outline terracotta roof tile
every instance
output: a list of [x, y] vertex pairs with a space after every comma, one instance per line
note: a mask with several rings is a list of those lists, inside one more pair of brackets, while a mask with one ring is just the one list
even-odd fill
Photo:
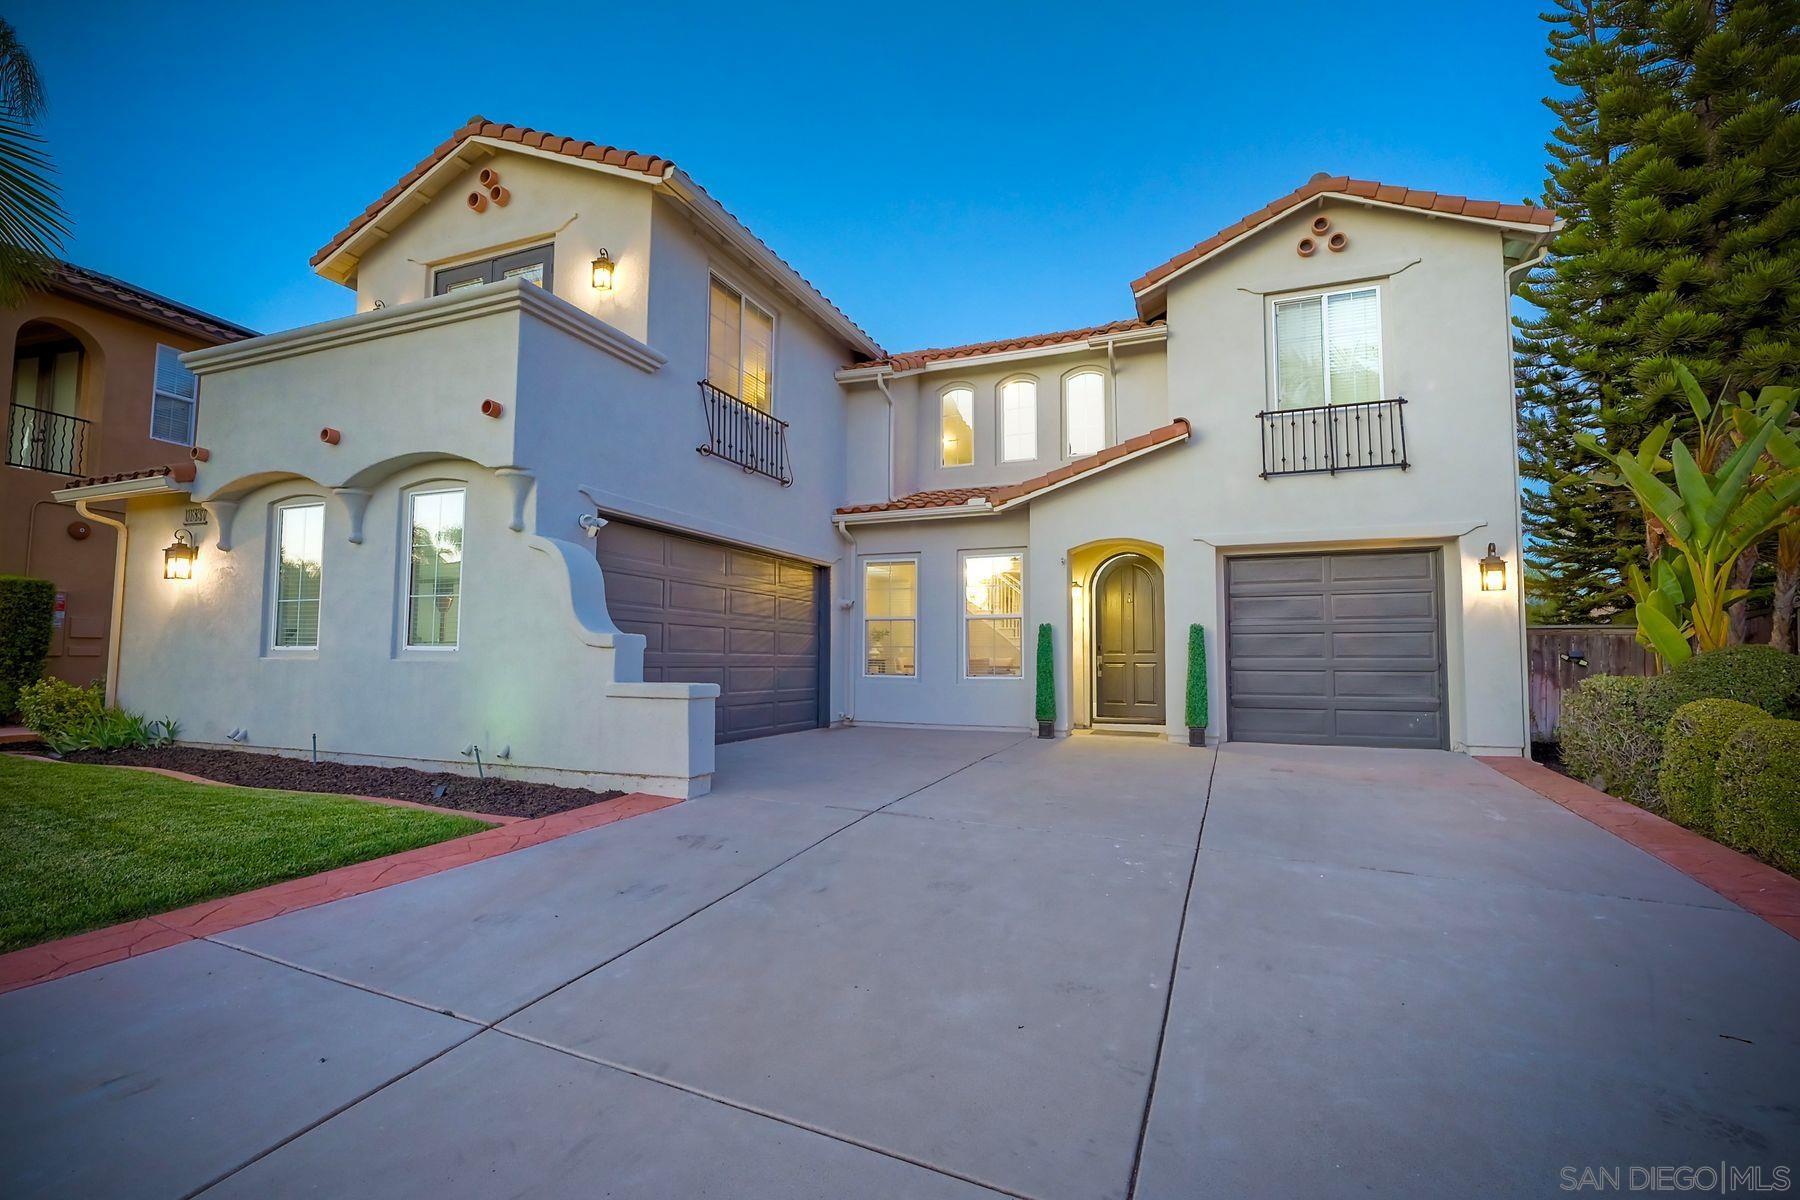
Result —
[[101, 304], [216, 343], [224, 343], [257, 336], [255, 331], [107, 275], [66, 262], [55, 262], [50, 269], [49, 290]]
[[1184, 440], [1191, 435], [1190, 423], [1184, 418], [1177, 418], [1169, 424], [1015, 484], [922, 491], [897, 498], [889, 502], [841, 507], [836, 512], [846, 516], [912, 510], [925, 510], [957, 507], [984, 500], [988, 508], [996, 511], [1056, 485], [1103, 469], [1136, 453]]
[[1482, 219], [1496, 219], [1510, 223], [1554, 227], [1556, 217], [1551, 210], [1528, 204], [1504, 204], [1368, 181], [1318, 173], [1299, 189], [1233, 224], [1141, 276], [1131, 284], [1134, 293], [1140, 293], [1264, 223], [1320, 195], [1337, 194], [1424, 210]]
[[932, 362], [1061, 345], [1113, 334], [1162, 327], [1163, 321], [1122, 320], [1096, 326], [939, 348], [925, 349], [890, 355], [885, 358], [852, 363], [852, 369], [886, 366], [898, 371], [915, 369]]
[[171, 466], [167, 465], [108, 475], [69, 479], [66, 487], [77, 487], [130, 481], [168, 476], [181, 483], [192, 482], [196, 476], [196, 470], [192, 461]]

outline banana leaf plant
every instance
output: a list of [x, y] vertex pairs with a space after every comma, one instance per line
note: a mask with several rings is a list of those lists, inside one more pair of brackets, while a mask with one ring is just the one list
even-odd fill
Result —
[[[1783, 650], [1794, 651], [1794, 626], [1797, 605], [1800, 601], [1800, 507], [1789, 509], [1788, 520], [1779, 527], [1778, 537], [1771, 645]], [[1765, 451], [1764, 471], [1770, 473], [1800, 467], [1800, 442], [1796, 441], [1794, 429], [1790, 426], [1773, 432]], [[1747, 394], [1740, 393], [1740, 404], [1734, 411], [1738, 438], [1745, 441], [1754, 433], [1756, 420], [1767, 399], [1752, 401]]]
[[1630, 574], [1640, 638], [1670, 664], [1729, 644], [1729, 607], [1748, 593], [1730, 586], [1731, 571], [1739, 556], [1770, 533], [1794, 522], [1793, 509], [1800, 504], [1800, 455], [1788, 466], [1770, 455], [1786, 455], [1792, 444], [1786, 430], [1800, 396], [1792, 387], [1767, 387], [1753, 405], [1711, 405], [1683, 369], [1676, 370], [1700, 423], [1695, 449], [1714, 466], [1708, 470], [1683, 440], [1671, 438], [1672, 422], [1656, 427], [1636, 452], [1611, 452], [1590, 434], [1578, 439], [1584, 447], [1612, 463], [1620, 483], [1631, 491], [1663, 547], [1648, 578], [1635, 568]]

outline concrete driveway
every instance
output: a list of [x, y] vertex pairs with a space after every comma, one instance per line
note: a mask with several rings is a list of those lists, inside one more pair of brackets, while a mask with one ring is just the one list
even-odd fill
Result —
[[1625, 843], [1476, 763], [1451, 754], [1232, 746], [1218, 755], [1150, 740], [855, 729], [794, 735], [721, 748], [717, 793], [630, 821], [0, 997], [0, 1194], [22, 1196], [341, 1196], [1120, 1197], [1555, 1194], [1567, 1168], [1800, 1165], [1800, 944]]

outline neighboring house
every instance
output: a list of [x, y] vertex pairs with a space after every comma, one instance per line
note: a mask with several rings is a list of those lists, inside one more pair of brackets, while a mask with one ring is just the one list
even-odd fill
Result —
[[[128, 504], [127, 590], [116, 691], [127, 706], [177, 718], [191, 740], [361, 760], [463, 766], [479, 752], [519, 775], [695, 795], [710, 786], [714, 742], [838, 723], [1029, 728], [1036, 626], [1054, 628], [1059, 729], [1151, 731], [1182, 739], [1188, 626], [1207, 630], [1214, 737], [1522, 752], [1526, 726], [1508, 300], [1513, 283], [1554, 232], [1548, 211], [1322, 176], [1135, 281], [1136, 317], [1089, 329], [890, 356], [669, 161], [475, 118], [323, 247], [314, 268], [356, 291], [356, 315], [186, 355], [205, 395], [197, 473], [71, 485], [64, 500]], [[1491, 542], [1508, 573], [1500, 591], [1480, 583]], [[171, 540], [196, 505], [197, 561]]]
[[[57, 586], [57, 610], [47, 666], [52, 674], [83, 685], [104, 673], [115, 561], [113, 528], [83, 516], [51, 495], [72, 476], [101, 476], [189, 458], [196, 403], [196, 380], [178, 358], [182, 352], [254, 336], [254, 332], [102, 274], [66, 263], [55, 263], [46, 288], [29, 294], [19, 306], [0, 312], [0, 344], [11, 345], [4, 465], [0, 467], [0, 573], [31, 575], [52, 580]], [[115, 504], [101, 511], [122, 512]]]

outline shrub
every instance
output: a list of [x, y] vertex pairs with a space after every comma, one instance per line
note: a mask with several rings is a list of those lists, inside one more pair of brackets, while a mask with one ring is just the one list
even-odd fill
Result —
[[1619, 797], [1649, 808], [1657, 805], [1657, 772], [1661, 754], [1662, 731], [1668, 714], [1659, 713], [1654, 678], [1599, 675], [1583, 680], [1564, 700], [1559, 723], [1562, 760], [1571, 773]]
[[1771, 720], [1747, 724], [1729, 739], [1720, 753], [1716, 770], [1715, 822], [1720, 840], [1737, 849], [1749, 851], [1788, 873], [1800, 875], [1800, 721]]
[[1665, 676], [1659, 677], [1659, 688], [1668, 691], [1669, 711], [1691, 700], [1706, 698], [1723, 698], [1750, 704], [1775, 717], [1800, 717], [1800, 656], [1768, 645], [1743, 645], [1728, 647], [1695, 656], [1673, 667]]
[[1203, 729], [1209, 724], [1209, 705], [1204, 628], [1201, 624], [1191, 624], [1189, 630], [1188, 668], [1185, 704], [1186, 723], [1192, 729]]
[[179, 724], [171, 718], [153, 722], [140, 715], [116, 708], [99, 710], [59, 734], [43, 736], [46, 745], [59, 754], [90, 750], [105, 751], [159, 747], [173, 744], [179, 734]]
[[54, 677], [47, 677], [20, 689], [18, 705], [24, 725], [45, 738], [62, 734], [100, 713], [103, 707], [101, 687], [98, 683], [83, 688]]
[[0, 575], [0, 720], [8, 719], [16, 710], [19, 689], [39, 679], [52, 637], [55, 586], [51, 581], [22, 576]]
[[1690, 702], [1677, 709], [1665, 728], [1659, 776], [1659, 794], [1667, 817], [1706, 836], [1714, 836], [1715, 767], [1723, 747], [1740, 728], [1753, 722], [1773, 720], [1762, 708], [1728, 699], [1711, 698]]
[[1035, 709], [1036, 719], [1040, 722], [1054, 722], [1056, 718], [1056, 706], [1054, 680], [1054, 656], [1052, 626], [1046, 622], [1038, 626]]

